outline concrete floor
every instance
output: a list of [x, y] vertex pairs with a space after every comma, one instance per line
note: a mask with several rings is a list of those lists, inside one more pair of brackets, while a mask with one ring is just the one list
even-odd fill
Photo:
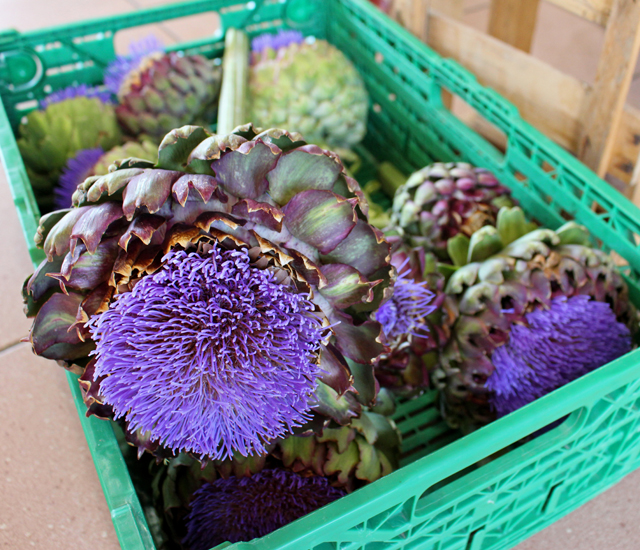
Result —
[[[31, 548], [73, 550], [118, 548], [118, 542], [70, 393], [63, 370], [53, 363], [33, 356], [28, 346], [18, 342], [27, 333], [29, 324], [23, 316], [19, 290], [31, 267], [3, 171], [0, 172], [0, 240], [3, 244], [3, 261], [0, 265], [0, 336], [0, 499], [0, 548], [20, 550]], [[566, 549], [637, 550], [640, 546], [640, 472], [636, 472], [602, 495], [518, 546], [518, 550], [562, 550]], [[534, 55], [588, 82], [593, 81], [604, 33], [602, 29], [542, 2], [533, 48]], [[101, 2], [82, 0], [0, 0], [0, 28], [14, 28], [24, 31], [130, 11], [167, 2], [160, 0], [109, 0]], [[216, 17], [208, 14], [153, 27], [152, 31], [168, 43], [209, 35], [216, 27]], [[466, 23], [481, 29], [486, 29], [489, 1], [467, 0]], [[149, 33], [151, 29], [138, 29], [118, 34], [116, 45], [121, 52], [131, 38]], [[640, 107], [640, 79], [635, 79], [629, 95], [629, 102]]]

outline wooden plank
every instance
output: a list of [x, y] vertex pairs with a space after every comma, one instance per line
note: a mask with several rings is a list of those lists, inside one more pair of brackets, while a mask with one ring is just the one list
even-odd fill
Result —
[[600, 58], [593, 91], [583, 106], [582, 120], [583, 124], [577, 151], [580, 159], [601, 176], [605, 175], [612, 155], [618, 126], [620, 122], [640, 47], [640, 3], [635, 0], [615, 0], [607, 26], [604, 45]]
[[431, 0], [430, 10], [438, 11], [439, 13], [458, 20], [462, 20], [464, 13], [464, 0]]
[[[551, 139], [572, 152], [577, 151], [581, 125], [582, 106], [592, 92], [590, 86], [503, 42], [478, 31], [440, 13], [433, 12], [428, 19], [427, 30], [429, 45], [443, 56], [455, 59], [477, 76], [480, 83], [491, 87], [517, 106], [523, 118]], [[611, 174], [626, 183], [630, 182], [640, 150], [640, 110], [626, 105], [613, 148], [608, 169]], [[498, 146], [504, 145], [504, 137], [480, 117], [469, 110], [464, 113], [464, 121]]]
[[576, 151], [581, 107], [588, 87], [576, 79], [519, 50], [483, 33], [438, 13], [432, 13], [428, 22], [428, 44], [441, 55], [455, 59], [477, 76], [480, 83], [490, 86], [518, 107], [523, 118], [564, 147]]
[[634, 166], [636, 159], [640, 153], [640, 110], [627, 104], [624, 111], [620, 124], [616, 133], [616, 138], [608, 169], [609, 173], [624, 182], [629, 183], [633, 180]]
[[526, 52], [530, 52], [536, 23], [539, 0], [491, 0], [488, 34]]
[[581, 17], [594, 22], [602, 26], [606, 25], [609, 18], [614, 0], [547, 0], [547, 1], [560, 7]]
[[392, 0], [389, 12], [389, 16], [396, 20], [413, 34], [422, 40], [426, 40], [427, 18], [429, 11], [430, 0]]

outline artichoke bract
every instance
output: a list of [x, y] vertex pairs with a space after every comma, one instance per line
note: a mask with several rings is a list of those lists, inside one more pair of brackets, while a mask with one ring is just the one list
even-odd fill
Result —
[[[64, 362], [79, 373], [90, 413], [123, 420], [130, 442], [163, 456], [182, 451], [212, 459], [263, 452], [270, 441], [293, 432], [305, 433], [332, 420], [344, 426], [375, 400], [377, 389], [370, 364], [382, 351], [379, 323], [369, 319], [390, 279], [389, 246], [381, 233], [366, 222], [367, 205], [356, 181], [346, 175], [336, 155], [304, 142], [300, 135], [277, 129], [259, 133], [248, 124], [225, 136], [212, 135], [200, 127], [188, 126], [169, 132], [159, 147], [157, 164], [132, 158], [114, 165], [110, 174], [88, 178], [74, 193], [74, 207], [43, 216], [36, 239], [47, 257], [24, 287], [27, 314], [36, 317], [29, 336], [35, 354]], [[345, 357], [363, 366], [353, 375]]]
[[531, 229], [519, 207], [500, 209], [496, 227], [485, 226], [466, 241], [468, 263], [452, 273], [445, 289], [447, 296], [443, 305], [451, 327], [451, 338], [444, 348], [433, 376], [434, 384], [440, 389], [444, 416], [453, 427], [469, 431], [507, 414], [586, 373], [615, 359], [631, 350], [631, 337], [637, 332], [637, 313], [628, 296], [628, 288], [609, 255], [590, 246], [588, 232], [572, 221], [556, 230]]
[[365, 135], [368, 109], [368, 95], [360, 75], [344, 54], [324, 40], [303, 38], [302, 34], [295, 31], [282, 31], [276, 35], [268, 34], [257, 37], [252, 42], [252, 62], [249, 78], [249, 103], [250, 119], [260, 127], [294, 127], [311, 143], [325, 143], [331, 148], [340, 147], [349, 148], [360, 142]]
[[441, 261], [449, 261], [447, 250], [447, 241], [459, 234], [469, 237], [476, 231], [486, 225], [495, 225], [498, 212], [501, 207], [514, 205], [508, 189], [499, 183], [495, 176], [485, 169], [476, 168], [469, 163], [434, 163], [412, 174], [405, 184], [399, 187], [394, 196], [391, 221], [393, 228], [406, 239], [411, 246], [422, 246], [426, 251], [434, 253]]
[[54, 189], [68, 160], [80, 150], [90, 148], [100, 148], [107, 150], [122, 142], [122, 135], [111, 100], [111, 94], [83, 85], [66, 88], [53, 93], [42, 101], [40, 108], [29, 113], [19, 128], [18, 146], [26, 167], [38, 206], [43, 213], [53, 210], [55, 206]]
[[72, 204], [72, 197], [77, 188], [86, 178], [96, 175], [107, 175], [110, 166], [114, 161], [131, 158], [136, 158], [155, 162], [157, 158], [157, 146], [147, 140], [141, 143], [133, 142], [126, 142], [121, 146], [117, 146], [106, 152], [101, 148], [85, 149], [78, 151], [75, 156], [69, 159], [60, 177], [57, 185], [54, 189], [54, 204], [56, 209], [62, 209], [69, 208]]
[[183, 55], [177, 52], [165, 52], [161, 43], [152, 36], [130, 45], [129, 55], [117, 57], [105, 70], [105, 84], [119, 100], [116, 112], [121, 125], [133, 136], [145, 136], [158, 141], [170, 130], [186, 124], [208, 125], [215, 120], [216, 102], [219, 96], [221, 83], [221, 69], [202, 55]]
[[400, 435], [392, 420], [366, 409], [351, 425], [324, 429], [321, 433], [308, 436], [291, 436], [273, 443], [269, 455], [245, 458], [237, 456], [232, 459], [209, 463], [203, 468], [201, 464], [184, 454], [151, 469], [155, 470], [153, 490], [156, 509], [163, 522], [164, 535], [173, 540], [184, 541], [184, 547], [190, 549], [209, 548], [226, 541], [246, 541], [266, 534], [362, 486], [390, 473], [397, 468], [400, 449]]

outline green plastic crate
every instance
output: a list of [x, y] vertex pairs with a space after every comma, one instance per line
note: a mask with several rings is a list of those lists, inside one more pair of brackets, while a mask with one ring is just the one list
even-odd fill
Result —
[[[640, 231], [640, 211], [583, 165], [522, 120], [513, 106], [492, 90], [480, 86], [473, 75], [454, 62], [442, 58], [376, 10], [365, 0], [258, 0], [242, 3], [232, 0], [197, 0], [125, 15], [21, 34], [11, 30], [0, 34], [0, 151], [32, 259], [36, 265], [44, 256], [32, 243], [39, 214], [13, 134], [20, 120], [46, 92], [74, 83], [99, 84], [104, 66], [114, 57], [113, 36], [118, 30], [210, 11], [219, 12], [223, 28], [243, 27], [252, 35], [285, 25], [331, 41], [351, 58], [363, 75], [373, 101], [365, 147], [380, 160], [389, 160], [407, 173], [435, 160], [465, 160], [492, 170], [511, 190], [530, 215], [553, 229], [570, 217], [587, 226], [602, 249], [615, 251], [629, 263], [625, 270], [633, 301], [640, 306], [638, 235]], [[248, 543], [224, 544], [217, 548], [312, 550], [456, 550], [507, 549], [571, 511], [640, 466], [640, 353], [639, 349], [464, 438], [448, 429], [439, 417], [431, 392], [414, 401], [400, 402], [395, 418], [405, 438], [402, 469], [265, 537]], [[127, 550], [154, 549], [150, 533], [110, 424], [86, 416], [75, 376], [69, 375], [70, 385], [122, 547]], [[508, 148], [504, 155], [454, 117], [441, 102], [442, 87], [457, 95], [507, 135]], [[208, 38], [173, 48], [219, 58], [223, 48], [223, 32]], [[563, 418], [557, 426], [519, 446], [512, 444]]]

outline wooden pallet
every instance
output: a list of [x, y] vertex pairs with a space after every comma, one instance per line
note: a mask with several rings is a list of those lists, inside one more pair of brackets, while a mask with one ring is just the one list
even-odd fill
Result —
[[[589, 85], [529, 55], [540, 0], [492, 0], [488, 35], [459, 22], [463, 12], [463, 0], [391, 0], [389, 14], [443, 56], [454, 58], [477, 76], [481, 83], [490, 86], [517, 106], [523, 118], [559, 144], [569, 150], [602, 177], [611, 176], [623, 184], [623, 191], [635, 204], [640, 205], [640, 110], [625, 104], [640, 46], [640, 0], [545, 0], [606, 28], [604, 44], [599, 61], [594, 85]], [[462, 111], [465, 121], [499, 146], [504, 143], [504, 137], [474, 113]]]

